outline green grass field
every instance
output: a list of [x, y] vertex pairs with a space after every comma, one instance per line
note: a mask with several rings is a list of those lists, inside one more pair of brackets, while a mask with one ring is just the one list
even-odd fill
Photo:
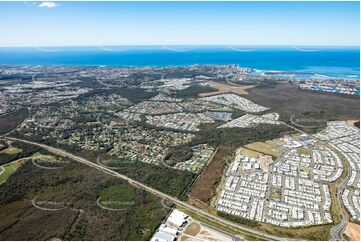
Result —
[[23, 150], [16, 147], [11, 147], [13, 146], [9, 147], [1, 151], [0, 152], [1, 153], [7, 154], [10, 155], [19, 154], [17, 153], [23, 152], [21, 151]]
[[7, 179], [10, 176], [15, 172], [22, 163], [22, 161], [16, 161], [9, 163], [0, 167], [0, 184], [4, 183]]
[[124, 183], [122, 184], [114, 185], [107, 188], [100, 193], [100, 201], [99, 201], [101, 205], [105, 205], [106, 207], [118, 209], [129, 207], [135, 200], [135, 190], [133, 187], [129, 186], [129, 184]]
[[282, 155], [282, 152], [278, 150], [278, 146], [277, 146], [273, 144], [261, 142], [255, 142], [244, 146], [247, 148], [251, 150], [275, 157], [278, 157]]
[[32, 157], [32, 158], [46, 161], [55, 161], [58, 159], [55, 156], [51, 155], [46, 155], [42, 154], [39, 152], [35, 153]]
[[249, 149], [243, 148], [241, 152], [243, 154], [253, 158], [257, 158], [261, 153], [254, 151]]

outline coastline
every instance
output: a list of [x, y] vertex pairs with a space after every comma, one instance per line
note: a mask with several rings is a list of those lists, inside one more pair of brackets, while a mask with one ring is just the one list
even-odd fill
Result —
[[[245, 66], [241, 66], [238, 64], [231, 63], [229, 64], [199, 64], [177, 65], [147, 65], [143, 66], [133, 65], [91, 65], [81, 64], [77, 65], [61, 64], [49, 64], [45, 65], [33, 64], [4, 64], [0, 63], [0, 67], [22, 67], [27, 66], [50, 67], [73, 67], [96, 68], [140, 68], [144, 67], [159, 68], [175, 68], [179, 67], [200, 66], [219, 66], [234, 65], [240, 68], [253, 70], [249, 72], [248, 75], [264, 77], [275, 78], [281, 78], [297, 80], [307, 79], [312, 80], [333, 80], [348, 81], [346, 80], [355, 81], [360, 81], [360, 75], [347, 75], [349, 74], [330, 75], [314, 72], [307, 72], [300, 70], [299, 71], [281, 70], [269, 69], [271, 70], [263, 69], [257, 69], [253, 67]], [[0, 76], [1, 78], [1, 71]]]
[[62, 47], [34, 48], [0, 48], [0, 65], [17, 66], [23, 66], [27, 65], [38, 66], [70, 66], [99, 67], [103, 66], [112, 67], [143, 67], [147, 66], [156, 67], [178, 67], [194, 65], [229, 65], [234, 64], [240, 67], [254, 69], [256, 75], [261, 75], [265, 73], [283, 77], [306, 78], [314, 77], [320, 78], [360, 79], [360, 50], [357, 48], [324, 48], [316, 52], [305, 52], [289, 47], [260, 47], [248, 52], [241, 52], [225, 46], [196, 48], [181, 52], [177, 51], [180, 47], [171, 47], [176, 50], [169, 50], [169, 48], [160, 47], [154, 48], [140, 48], [134, 47], [130, 50], [117, 50], [124, 47], [110, 47], [100, 49], [96, 47], [80, 47], [66, 48]]

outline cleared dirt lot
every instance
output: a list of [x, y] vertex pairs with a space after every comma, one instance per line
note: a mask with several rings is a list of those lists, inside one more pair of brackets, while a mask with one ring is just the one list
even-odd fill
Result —
[[199, 96], [204, 97], [209, 96], [226, 93], [232, 92], [238, 94], [242, 94], [247, 95], [249, 92], [247, 90], [254, 87], [253, 85], [245, 85], [227, 84], [219, 83], [214, 81], [210, 81], [206, 83], [208, 84], [215, 89], [218, 89], [218, 91], [212, 92], [203, 93], [199, 94]]
[[360, 225], [358, 224], [352, 223], [348, 223], [347, 225], [344, 233], [346, 237], [353, 241], [360, 241]]
[[[214, 194], [214, 189], [221, 178], [224, 165], [226, 164], [225, 159], [233, 154], [233, 149], [229, 147], [222, 146], [218, 150], [213, 159], [207, 167], [199, 176], [191, 188], [188, 194], [190, 202], [197, 206], [201, 206], [200, 203], [204, 203], [204, 205], [208, 204], [208, 203]], [[198, 200], [199, 204], [194, 200]]]
[[208, 227], [195, 221], [191, 221], [190, 223], [180, 238], [180, 241], [233, 241], [232, 237]]
[[251, 150], [265, 154], [270, 155], [274, 157], [278, 157], [282, 155], [282, 152], [278, 150], [279, 146], [273, 145], [269, 143], [261, 142], [253, 142], [255, 143], [247, 144], [245, 147]]

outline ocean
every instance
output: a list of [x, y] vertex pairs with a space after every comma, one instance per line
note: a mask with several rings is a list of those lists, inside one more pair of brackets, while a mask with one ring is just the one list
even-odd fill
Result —
[[256, 69], [255, 74], [263, 74], [267, 71], [274, 71], [293, 72], [279, 74], [297, 77], [310, 77], [356, 79], [360, 79], [360, 51], [359, 47], [300, 47], [294, 46], [280, 47], [264, 46], [266, 47], [252, 46], [120, 46], [93, 46], [91, 47], [40, 47], [8, 48], [0, 48], [0, 64], [9, 65], [70, 65], [93, 66], [183, 66], [195, 64], [236, 64], [242, 67], [246, 67]]

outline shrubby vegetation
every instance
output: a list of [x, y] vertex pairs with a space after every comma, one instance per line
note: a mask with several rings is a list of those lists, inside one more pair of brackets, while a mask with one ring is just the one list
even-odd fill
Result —
[[218, 211], [217, 214], [218, 215], [227, 219], [234, 222], [245, 225], [251, 227], [259, 227], [260, 225], [259, 223], [253, 220], [249, 220], [241, 217], [236, 216], [221, 212]]
[[217, 146], [221, 145], [233, 147], [237, 147], [254, 142], [259, 141], [273, 139], [279, 137], [281, 132], [290, 131], [289, 127], [278, 125], [259, 125], [255, 127], [247, 128], [236, 128], [218, 129], [216, 128], [217, 124], [213, 123], [214, 124], [208, 124], [202, 125], [200, 131], [192, 141], [192, 145], [206, 143], [210, 145]]
[[[184, 189], [190, 184], [195, 177], [195, 174], [185, 171], [177, 170], [161, 166], [149, 164], [141, 162], [130, 162], [125, 163], [121, 161], [116, 157], [110, 157], [115, 160], [112, 162], [112, 166], [117, 166], [116, 161], [118, 160], [122, 167], [123, 168], [116, 171], [148, 185], [152, 187], [170, 195], [180, 197], [183, 193]], [[55, 142], [55, 140], [48, 140], [44, 141], [39, 136], [39, 140], [35, 140], [39, 142], [45, 143], [51, 146], [56, 146], [69, 152], [85, 158], [93, 162], [96, 162], [97, 158], [101, 156], [105, 156], [107, 152], [99, 152], [84, 150], [79, 147], [75, 145], [60, 145]], [[181, 157], [180, 153], [174, 157]], [[185, 147], [186, 151], [191, 148]]]
[[[136, 189], [124, 181], [107, 175], [101, 172], [75, 162], [66, 165], [63, 169], [53, 170], [47, 170], [36, 167], [30, 162], [26, 162], [6, 182], [0, 186], [0, 240], [47, 240], [55, 238], [63, 240], [149, 240], [155, 230], [170, 210], [162, 206], [158, 198], [142, 190]], [[132, 199], [135, 203], [129, 203], [129, 208], [121, 211], [111, 211], [100, 208], [95, 201], [101, 196], [111, 196], [115, 194], [126, 194], [127, 198]], [[45, 212], [33, 206], [31, 202], [35, 197], [37, 201], [55, 201], [67, 204], [68, 208], [62, 210]]]
[[360, 121], [358, 121], [354, 123], [355, 127], [360, 128]]
[[0, 165], [6, 164], [12, 161], [13, 161], [26, 157], [30, 156], [40, 150], [40, 148], [25, 143], [14, 141], [13, 140], [11, 146], [21, 149], [22, 151], [18, 153], [10, 154], [5, 153], [1, 152], [0, 155]]
[[22, 108], [18, 110], [1, 116], [0, 117], [0, 135], [3, 135], [9, 132], [17, 127], [28, 115], [28, 111], [26, 108]]
[[7, 148], [8, 146], [4, 140], [0, 140], [0, 151], [1, 151]]
[[[125, 208], [132, 203], [134, 203], [135, 199], [135, 188], [126, 183], [121, 183], [123, 184], [119, 184], [111, 186], [105, 189], [100, 193], [101, 201], [110, 202], [114, 202], [113, 204], [111, 203], [105, 205], [114, 208]], [[115, 203], [118, 202], [120, 203]]]
[[140, 88], [124, 88], [118, 87], [120, 88], [102, 89], [96, 89], [89, 92], [85, 94], [81, 95], [76, 99], [79, 101], [90, 97], [94, 97], [94, 95], [103, 95], [107, 96], [113, 94], [117, 94], [128, 99], [129, 100], [134, 103], [137, 103], [142, 101], [147, 100], [157, 95], [159, 93], [155, 92], [151, 92]]
[[175, 95], [176, 97], [187, 98], [193, 98], [198, 97], [198, 94], [202, 93], [218, 91], [218, 90], [209, 86], [205, 86], [197, 84], [194, 84], [182, 90], [178, 91]]
[[122, 166], [123, 168], [116, 171], [136, 180], [143, 183], [148, 185], [162, 192], [166, 193], [170, 195], [175, 196], [182, 198], [183, 192], [185, 190], [195, 177], [196, 175], [190, 172], [178, 170], [173, 169], [162, 166], [153, 165], [141, 162], [135, 162], [133, 163], [123, 163]]
[[176, 164], [176, 163], [183, 162], [188, 160], [192, 157], [193, 153], [193, 152], [190, 146], [188, 145], [179, 145], [181, 146], [174, 147], [170, 149], [170, 150], [164, 159], [166, 163], [172, 166]]

